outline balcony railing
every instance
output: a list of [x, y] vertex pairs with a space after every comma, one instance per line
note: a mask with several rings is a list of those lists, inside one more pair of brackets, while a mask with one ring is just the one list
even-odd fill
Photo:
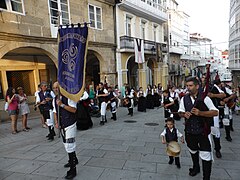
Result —
[[150, 3], [144, 2], [140, 0], [122, 0], [118, 5], [121, 9], [125, 10], [134, 14], [138, 16], [143, 17], [149, 20], [153, 21], [157, 23], [162, 23], [167, 21], [167, 15], [166, 8], [166, 4], [160, 4], [153, 2]]
[[[163, 53], [167, 53], [167, 45], [163, 43], [157, 43], [153, 41], [145, 40], [144, 41], [144, 52], [147, 53], [152, 54], [156, 54], [156, 50], [158, 45], [160, 46], [160, 51]], [[128, 51], [133, 52], [135, 47], [135, 41], [134, 43], [135, 38], [133, 37], [125, 36], [121, 36], [120, 39], [120, 48], [123, 53], [123, 51], [130, 52]]]

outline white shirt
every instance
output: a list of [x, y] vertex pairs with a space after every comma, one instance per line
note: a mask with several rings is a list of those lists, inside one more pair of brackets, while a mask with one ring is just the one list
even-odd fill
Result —
[[[106, 90], [104, 87], [103, 92], [106, 94], [108, 94], [107, 88]], [[98, 90], [96, 95], [100, 95], [98, 93]]]
[[[182, 137], [183, 135], [184, 134], [180, 133], [178, 129], [176, 129], [177, 135], [177, 137]], [[166, 134], [166, 127], [161, 134], [161, 136], [165, 136]], [[170, 128], [170, 132], [172, 132], [173, 131], [173, 127], [171, 130]]]
[[[214, 105], [211, 99], [207, 96], [206, 96], [204, 100], [205, 105], [207, 106], [209, 110], [214, 110], [218, 111], [218, 110]], [[186, 96], [182, 98], [180, 102], [180, 106], [178, 112], [186, 112], [184, 104], [184, 99]], [[195, 100], [191, 95], [190, 98], [192, 102], [193, 105], [195, 101]]]
[[232, 90], [226, 87], [225, 86], [226, 92], [230, 95], [234, 94], [233, 93]]
[[[163, 105], [164, 101], [164, 96], [162, 94], [162, 98], [161, 102]], [[168, 97], [170, 102], [171, 102], [175, 101], [172, 99], [174, 98]]]
[[88, 98], [89, 96], [87, 92], [85, 90], [81, 98], [80, 97], [80, 101], [83, 100], [89, 99]]
[[[37, 93], [36, 100], [36, 104], [41, 102], [40, 98], [39, 93]], [[53, 91], [50, 92], [50, 93], [53, 99], [54, 97], [55, 99], [55, 95]], [[45, 91], [44, 93], [44, 97], [45, 95], [47, 91]]]
[[[72, 100], [68, 99], [68, 106], [72, 107], [77, 108], [77, 103]], [[55, 98], [52, 103], [53, 107], [53, 112], [56, 113], [57, 113], [55, 103]], [[61, 99], [62, 99], [61, 95], [60, 98]]]
[[214, 87], [216, 87], [219, 92], [220, 93], [224, 93], [224, 91], [223, 91], [215, 84], [214, 83]]

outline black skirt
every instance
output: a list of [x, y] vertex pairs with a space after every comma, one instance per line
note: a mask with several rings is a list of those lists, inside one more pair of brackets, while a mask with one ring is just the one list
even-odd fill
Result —
[[81, 101], [79, 101], [77, 105], [77, 113], [76, 111], [77, 119], [77, 129], [80, 130], [86, 130], [90, 128], [92, 128], [93, 124], [92, 119], [91, 121], [91, 117], [89, 113], [89, 106], [83, 105], [85, 104]]
[[139, 96], [138, 102], [138, 106], [137, 110], [141, 112], [146, 112], [146, 98], [142, 96], [140, 98]]
[[154, 109], [154, 100], [153, 95], [149, 94], [148, 94], [146, 98], [146, 108], [150, 109]]

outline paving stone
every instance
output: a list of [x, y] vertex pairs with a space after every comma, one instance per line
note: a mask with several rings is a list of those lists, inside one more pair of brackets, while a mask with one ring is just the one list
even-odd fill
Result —
[[38, 152], [22, 151], [17, 151], [4, 155], [4, 157], [6, 157], [18, 159], [23, 159], [32, 160], [43, 154], [43, 153]]
[[7, 171], [15, 172], [24, 173], [31, 173], [46, 163], [44, 162], [38, 161], [24, 160], [20, 160], [18, 161], [7, 168]]
[[32, 174], [41, 175], [41, 176], [58, 177], [64, 177], [64, 174], [65, 176], [68, 169], [63, 167], [63, 164], [56, 163], [52, 162], [48, 162], [46, 163], [42, 166], [34, 171]]
[[105, 155], [104, 154], [104, 158], [120, 159], [128, 160], [139, 161], [141, 160], [141, 153], [130, 153], [126, 152], [112, 151], [107, 151]]
[[122, 169], [123, 165], [125, 164], [126, 160], [117, 160], [117, 161], [113, 159], [105, 158], [91, 158], [87, 163], [86, 165], [90, 166], [110, 168], [115, 168]]
[[98, 180], [101, 174], [103, 173], [104, 169], [104, 168], [97, 167], [81, 166], [77, 166], [77, 173], [78, 173], [75, 179], [78, 180]]
[[0, 158], [0, 170], [2, 170], [6, 169], [10, 166], [18, 161], [19, 161], [19, 159], [5, 158]]
[[91, 142], [91, 143], [96, 144], [107, 144], [110, 145], [108, 144], [115, 145], [120, 145], [124, 142], [122, 140], [108, 139], [94, 138]]
[[123, 168], [124, 169], [137, 171], [152, 172], [156, 172], [156, 163], [148, 163], [136, 161], [127, 161]]
[[43, 176], [28, 174], [17, 173], [13, 173], [13, 174], [9, 176], [4, 180], [45, 180], [43, 179], [52, 180], [56, 180], [56, 178], [47, 176]]
[[134, 171], [121, 170], [115, 169], [105, 169], [104, 171], [98, 180], [138, 180], [139, 178], [140, 172]]
[[115, 151], [122, 151], [126, 152], [129, 146], [119, 145], [103, 145], [100, 149], [105, 150], [109, 150], [112, 151], [110, 150]]
[[135, 152], [145, 154], [152, 154], [153, 152], [153, 148], [146, 147], [136, 146], [129, 146], [129, 150], [128, 148], [127, 152]]
[[81, 151], [82, 152], [77, 153], [77, 155], [91, 157], [103, 157], [106, 152], [107, 151], [103, 150], [99, 149], [100, 150], [92, 149], [85, 149]]
[[177, 176], [175, 175], [163, 174], [159, 175], [161, 174], [151, 173], [141, 172], [141, 174], [139, 180], [177, 180]]
[[10, 176], [13, 172], [6, 171], [2, 170], [0, 170], [0, 180], [4, 180], [3, 179]]
[[49, 153], [45, 153], [40, 156], [36, 158], [36, 160], [43, 161], [53, 162], [57, 162], [64, 158], [66, 155], [67, 157], [67, 154], [63, 154]]

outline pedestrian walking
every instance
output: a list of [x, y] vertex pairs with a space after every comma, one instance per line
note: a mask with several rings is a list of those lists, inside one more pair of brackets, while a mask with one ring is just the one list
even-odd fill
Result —
[[28, 100], [27, 96], [24, 92], [22, 87], [18, 87], [17, 89], [19, 102], [19, 114], [22, 118], [22, 130], [26, 132], [28, 132], [31, 128], [27, 126], [27, 119], [28, 115], [30, 112], [30, 111], [27, 101]]
[[56, 128], [60, 128], [60, 130], [63, 141], [64, 146], [69, 158], [68, 163], [63, 166], [66, 168], [70, 168], [65, 177], [65, 179], [71, 179], [75, 177], [77, 175], [76, 166], [78, 164], [78, 160], [76, 156], [76, 119], [77, 121], [76, 116], [75, 114], [77, 109], [77, 103], [71, 100], [60, 94], [58, 81], [53, 84], [53, 88], [55, 92], [56, 96], [54, 99], [52, 104], [53, 106], [54, 117], [55, 123]]
[[[166, 124], [165, 128], [161, 134], [163, 144], [167, 144], [173, 141], [178, 142], [178, 138], [180, 138], [181, 142], [184, 143], [184, 138], [182, 134], [175, 126], [175, 122], [173, 118], [170, 117], [165, 120]], [[177, 168], [181, 168], [180, 162], [180, 158], [178, 154], [177, 156], [169, 156], [169, 160], [168, 164], [173, 164], [175, 158], [175, 166], [176, 164]]]
[[179, 109], [178, 111], [180, 116], [185, 118], [185, 138], [193, 163], [193, 167], [189, 169], [189, 176], [196, 176], [200, 172], [199, 155], [202, 160], [203, 178], [205, 180], [210, 180], [211, 171], [212, 167], [212, 159], [213, 161], [212, 153], [211, 138], [210, 134], [211, 130], [210, 129], [210, 125], [213, 119], [213, 117], [218, 115], [218, 109], [214, 105], [212, 101], [208, 96], [202, 98], [202, 93], [199, 93], [199, 82], [196, 77], [191, 77], [186, 79], [186, 83], [189, 94], [185, 95], [181, 100]]
[[15, 134], [19, 132], [17, 129], [17, 120], [19, 112], [18, 106], [19, 98], [18, 100], [18, 95], [16, 93], [15, 88], [9, 87], [6, 93], [6, 101], [8, 104], [8, 109], [7, 107], [8, 113], [9, 117], [10, 115], [11, 120], [11, 124], [12, 134]]

